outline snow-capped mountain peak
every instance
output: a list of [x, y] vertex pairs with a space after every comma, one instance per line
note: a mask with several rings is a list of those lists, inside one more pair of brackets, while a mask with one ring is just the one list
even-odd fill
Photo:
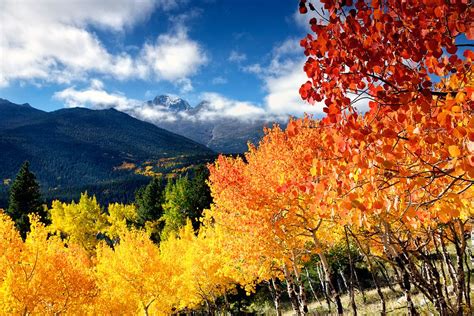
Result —
[[147, 103], [151, 105], [159, 106], [163, 106], [171, 111], [176, 112], [186, 111], [190, 109], [191, 109], [191, 107], [188, 102], [176, 96], [164, 95], [159, 95], [161, 96], [157, 96], [152, 100], [154, 101], [148, 101]]

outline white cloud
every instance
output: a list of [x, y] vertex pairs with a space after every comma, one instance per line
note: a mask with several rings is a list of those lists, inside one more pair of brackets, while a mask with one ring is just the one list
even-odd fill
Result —
[[268, 115], [274, 115], [282, 117], [290, 115], [301, 116], [305, 113], [312, 114], [322, 114], [323, 103], [311, 105], [301, 99], [299, 93], [299, 89], [302, 84], [308, 80], [303, 70], [304, 61], [303, 52], [299, 44], [299, 39], [295, 38], [290, 38], [283, 42], [276, 45], [271, 54], [270, 60], [266, 65], [258, 64], [253, 64], [242, 67], [243, 72], [253, 73], [263, 81], [263, 87], [267, 94], [264, 98], [264, 102], [263, 107]]
[[[311, 105], [301, 99], [299, 92], [299, 88], [307, 79], [303, 69], [305, 59], [300, 54], [297, 39], [289, 39], [276, 47], [272, 52], [270, 60], [266, 65], [256, 64], [242, 67], [244, 70], [255, 73], [262, 81], [266, 94], [261, 104], [252, 102], [232, 99], [215, 92], [203, 92], [196, 98], [205, 101], [200, 110], [194, 114], [169, 111], [166, 107], [149, 104], [139, 100], [129, 99], [119, 92], [107, 92], [102, 82], [96, 79], [92, 80], [86, 89], [80, 90], [72, 87], [56, 93], [55, 98], [64, 101], [67, 106], [84, 106], [92, 108], [100, 108], [113, 107], [140, 119], [156, 123], [162, 121], [174, 121], [178, 119], [199, 120], [212, 120], [222, 118], [229, 118], [245, 120], [260, 119], [268, 120], [285, 119], [290, 115], [301, 116], [305, 113], [318, 115], [322, 115], [323, 103]], [[169, 74], [169, 78], [177, 78], [173, 83], [180, 89], [182, 94], [186, 94], [192, 90], [192, 82], [186, 77], [182, 77], [186, 73], [176, 70], [178, 74], [174, 75]], [[217, 76], [212, 82], [216, 84], [226, 79]], [[149, 98], [158, 93], [149, 90], [147, 94]], [[360, 107], [364, 107], [365, 103], [361, 103]]]
[[92, 79], [90, 85], [92, 89], [97, 90], [103, 90], [104, 86], [103, 82], [97, 79]]
[[270, 55], [270, 61], [265, 65], [259, 64], [259, 63], [242, 66], [241, 69], [245, 72], [254, 74], [263, 79], [269, 76], [276, 76], [284, 74], [294, 70], [295, 66], [295, 60], [302, 60], [303, 50], [299, 44], [299, 39], [295, 38], [290, 38], [275, 46]]
[[240, 53], [234, 50], [233, 49], [230, 53], [229, 58], [228, 56], [228, 61], [233, 62], [240, 63], [246, 60], [247, 58], [246, 54], [244, 53]]
[[201, 95], [202, 100], [206, 101], [205, 107], [198, 113], [198, 119], [205, 120], [209, 120], [221, 118], [223, 117], [241, 119], [260, 119], [265, 118], [266, 114], [264, 109], [250, 102], [234, 100], [225, 97], [220, 94], [211, 92], [206, 92]]
[[293, 14], [291, 20], [302, 29], [304, 30], [308, 30], [310, 29], [310, 25], [309, 22], [312, 17], [313, 16], [310, 16], [309, 12], [306, 14], [301, 14], [298, 9]]
[[242, 69], [244, 72], [251, 73], [258, 75], [260, 75], [264, 71], [261, 65], [257, 63], [258, 64], [253, 64], [242, 67]]
[[155, 123], [163, 121], [174, 121], [178, 119], [199, 120], [205, 121], [223, 118], [229, 118], [246, 120], [263, 119], [270, 118], [262, 107], [251, 102], [234, 100], [213, 92], [205, 92], [198, 97], [205, 102], [201, 109], [192, 116], [188, 113], [176, 112], [171, 111], [164, 106], [152, 104], [138, 100], [128, 98], [121, 93], [117, 92], [106, 92], [104, 85], [100, 80], [92, 79], [88, 87], [82, 89], [78, 89], [74, 86], [55, 93], [54, 98], [65, 103], [66, 107], [85, 107], [93, 109], [102, 109], [113, 108], [122, 111], [142, 120]]
[[273, 71], [278, 72], [278, 75], [270, 75], [264, 78], [266, 92], [265, 105], [267, 112], [279, 115], [289, 115], [301, 116], [305, 113], [312, 114], [322, 114], [323, 103], [311, 105], [301, 99], [299, 93], [299, 89], [302, 83], [306, 82], [307, 78], [303, 70], [304, 61], [298, 62], [293, 62], [289, 61], [286, 63], [281, 65], [281, 70], [273, 69]]
[[[325, 115], [323, 109], [325, 106], [324, 102], [317, 102], [312, 105], [302, 99], [299, 93], [299, 89], [308, 79], [303, 69], [306, 59], [299, 45], [299, 39], [291, 38], [276, 46], [273, 50], [271, 59], [268, 64], [263, 66], [259, 64], [250, 65], [243, 68], [247, 72], [256, 74], [263, 82], [266, 93], [263, 106], [265, 109], [266, 113], [282, 117], [288, 115], [301, 116], [305, 114], [311, 114], [317, 116], [321, 116]], [[361, 112], [368, 110], [368, 99], [363, 99], [355, 102], [354, 106]], [[349, 95], [352, 101], [356, 99], [356, 95]]]
[[282, 43], [277, 46], [273, 49], [274, 59], [279, 59], [286, 56], [292, 56], [294, 55], [299, 56], [303, 55], [304, 51], [302, 47], [300, 45], [300, 40], [297, 38], [291, 38], [286, 40]]
[[162, 78], [170, 81], [187, 77], [196, 73], [199, 67], [203, 65], [207, 62], [207, 58], [203, 50], [197, 42], [189, 39], [185, 28], [179, 28], [176, 33], [168, 34], [163, 34], [159, 36], [154, 44], [145, 44], [138, 65], [139, 68], [143, 68], [144, 72], [151, 71], [158, 79]]
[[0, 86], [4, 86], [15, 80], [35, 82], [39, 81], [61, 83], [68, 83], [85, 80], [91, 75], [102, 75], [122, 80], [136, 78], [162, 80], [174, 80], [187, 78], [195, 73], [206, 61], [206, 55], [198, 43], [189, 38], [186, 28], [180, 24], [186, 19], [175, 19], [175, 25], [169, 33], [159, 35], [155, 41], [146, 43], [143, 47], [132, 51], [136, 55], [130, 55], [131, 51], [127, 50], [111, 53], [92, 30], [91, 26], [109, 32], [124, 32], [131, 27], [147, 19], [156, 8], [165, 11], [174, 9], [188, 0], [149, 0], [131, 1], [127, 0], [75, 1], [51, 0], [46, 2], [31, 0], [2, 0], [0, 4]]
[[[159, 8], [169, 10], [174, 6], [178, 5], [177, 1], [166, 1], [142, 0], [133, 2], [126, 0], [107, 0], [95, 1], [91, 0], [77, 1], [70, 1], [52, 0], [46, 1], [24, 0], [3, 0], [2, 5], [3, 17], [11, 16], [21, 22], [25, 19], [30, 19], [30, 25], [34, 28], [38, 23], [42, 26], [56, 24], [68, 25], [82, 27], [88, 24], [107, 29], [121, 30], [147, 18], [155, 8]], [[27, 25], [22, 25], [17, 23], [19, 29], [27, 29]]]
[[[55, 97], [66, 102], [70, 106], [86, 106], [94, 108], [102, 108], [106, 105], [114, 107], [140, 119], [153, 122], [166, 121], [173, 121], [178, 119], [201, 120], [212, 120], [222, 118], [229, 118], [245, 120], [260, 119], [270, 120], [281, 119], [286, 119], [288, 115], [301, 116], [305, 113], [318, 115], [322, 114], [323, 104], [310, 105], [301, 99], [299, 92], [300, 85], [308, 80], [303, 70], [304, 58], [299, 50], [298, 39], [291, 38], [275, 47], [271, 54], [269, 62], [265, 65], [257, 64], [242, 66], [243, 70], [256, 74], [262, 81], [266, 95], [261, 104], [252, 102], [232, 99], [215, 92], [205, 92], [200, 94], [198, 99], [206, 101], [198, 112], [192, 115], [184, 113], [177, 113], [169, 111], [164, 107], [148, 104], [137, 100], [129, 99], [119, 93], [109, 93], [105, 91], [104, 86], [100, 81], [92, 80], [89, 88], [82, 90], [77, 90], [73, 87], [56, 93]], [[173, 82], [181, 89], [181, 93], [186, 93], [192, 90], [192, 82], [186, 77], [182, 77], [186, 74], [177, 69], [177, 74], [168, 74], [169, 78], [178, 78]], [[225, 78], [215, 77], [212, 83], [219, 83]]]
[[140, 104], [141, 101], [130, 99], [119, 93], [110, 93], [105, 91], [103, 83], [99, 80], [93, 78], [90, 85], [87, 89], [77, 90], [74, 86], [55, 93], [53, 97], [58, 100], [65, 102], [66, 107], [84, 107], [98, 109], [116, 108], [117, 110], [126, 111], [131, 109]]
[[71, 87], [55, 93], [53, 97], [58, 100], [63, 101], [67, 107], [84, 107], [94, 109], [103, 109], [114, 108], [120, 111], [130, 114], [130, 115], [146, 121], [173, 121], [177, 119], [175, 114], [170, 112], [163, 106], [155, 106], [149, 105], [140, 100], [128, 98], [121, 93], [117, 92], [108, 92], [104, 89], [104, 85], [100, 80], [92, 79], [89, 87], [80, 90], [73, 87]]
[[176, 85], [179, 87], [180, 93], [185, 94], [190, 92], [193, 91], [194, 88], [193, 88], [191, 80], [187, 78], [180, 78], [182, 79], [178, 79], [175, 84]]
[[147, 99], [151, 99], [155, 97], [159, 92], [158, 90], [146, 90], [144, 94], [144, 97]]
[[170, 122], [175, 121], [179, 118], [176, 113], [169, 112], [165, 107], [145, 104], [141, 103], [142, 104], [138, 105], [130, 110], [126, 111], [125, 112], [135, 117], [144, 121], [152, 122], [153, 123], [165, 121]]

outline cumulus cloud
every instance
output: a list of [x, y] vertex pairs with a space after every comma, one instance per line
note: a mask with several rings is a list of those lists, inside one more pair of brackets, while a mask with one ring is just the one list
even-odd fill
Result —
[[63, 101], [67, 107], [84, 107], [96, 109], [100, 109], [115, 108], [121, 111], [126, 111], [138, 106], [141, 102], [137, 100], [127, 98], [127, 97], [120, 93], [110, 93], [104, 90], [104, 86], [103, 82], [97, 79], [92, 79], [88, 88], [80, 90], [76, 89], [76, 87], [71, 87], [55, 93], [53, 97], [58, 100]]
[[181, 115], [168, 111], [165, 107], [143, 103], [129, 110], [125, 111], [128, 114], [144, 121], [155, 123], [160, 122], [172, 122], [177, 120]]
[[[199, 94], [196, 98], [205, 102], [201, 103], [198, 109], [188, 112], [179, 112], [171, 111], [165, 106], [148, 103], [141, 100], [131, 99], [119, 92], [108, 92], [102, 81], [95, 79], [91, 80], [89, 86], [83, 89], [78, 89], [74, 86], [58, 92], [53, 96], [57, 99], [63, 101], [68, 106], [83, 106], [96, 109], [100, 109], [112, 107], [143, 120], [153, 122], [184, 120], [214, 120], [224, 118], [247, 120], [261, 119], [270, 121], [275, 120], [284, 120], [290, 115], [301, 116], [305, 113], [321, 116], [323, 112], [323, 103], [311, 105], [302, 100], [298, 92], [300, 85], [307, 80], [303, 67], [305, 59], [302, 55], [297, 38], [290, 38], [276, 46], [271, 53], [268, 63], [262, 64], [241, 65], [242, 70], [256, 75], [262, 82], [262, 87], [266, 94], [261, 103], [233, 99], [218, 93], [210, 91]], [[180, 89], [182, 94], [192, 91], [192, 82], [186, 77], [186, 73], [176, 64], [177, 69], [169, 72], [162, 72], [161, 77], [165, 76], [169, 79], [176, 79], [172, 82]], [[161, 45], [170, 42], [174, 46], [174, 41], [162, 35], [154, 45], [154, 50], [161, 51]], [[211, 82], [215, 84], [225, 83], [227, 79], [220, 77], [215, 77]], [[367, 108], [367, 102], [362, 101], [356, 105], [362, 111]], [[151, 99], [158, 91], [147, 91], [147, 97]], [[162, 65], [158, 63], [154, 72], [159, 73]], [[186, 34], [182, 32], [181, 39], [185, 38]], [[190, 50], [194, 49], [192, 44]]]
[[203, 107], [198, 114], [198, 118], [202, 120], [210, 120], [224, 117], [228, 118], [245, 119], [261, 119], [266, 115], [265, 110], [258, 106], [250, 102], [234, 100], [227, 98], [220, 94], [212, 92], [206, 92], [201, 95], [201, 99], [205, 101]]
[[[304, 59], [301, 54], [297, 39], [289, 39], [273, 49], [270, 61], [266, 64], [255, 64], [241, 67], [245, 71], [252, 72], [262, 80], [263, 88], [267, 93], [261, 103], [250, 102], [243, 100], [236, 100], [215, 92], [205, 92], [200, 94], [198, 99], [204, 101], [200, 106], [200, 110], [193, 113], [182, 112], [178, 113], [169, 110], [165, 107], [127, 98], [123, 94], [116, 92], [109, 93], [105, 89], [103, 83], [97, 80], [92, 80], [86, 89], [80, 90], [72, 87], [56, 93], [55, 97], [63, 101], [69, 106], [85, 106], [93, 108], [113, 107], [140, 119], [153, 122], [168, 121], [174, 121], [179, 119], [190, 120], [213, 120], [221, 118], [228, 118], [244, 120], [260, 119], [267, 120], [284, 120], [290, 115], [301, 116], [305, 113], [318, 115], [322, 114], [323, 104], [310, 105], [302, 100], [298, 92], [300, 85], [307, 80], [303, 70]], [[174, 84], [181, 88], [181, 94], [192, 90], [192, 83], [185, 78], [176, 80]], [[218, 77], [212, 81], [216, 84], [220, 82], [222, 78]]]
[[[243, 70], [255, 74], [264, 82], [264, 88], [267, 93], [265, 97], [263, 106], [267, 113], [279, 116], [289, 115], [300, 116], [307, 114], [311, 114], [317, 117], [324, 115], [323, 109], [325, 105], [323, 101], [311, 105], [307, 102], [302, 100], [299, 94], [299, 89], [301, 84], [305, 83], [308, 79], [303, 69], [306, 59], [303, 55], [303, 51], [299, 44], [299, 39], [295, 38], [290, 38], [276, 46], [272, 52], [272, 57], [267, 65], [256, 64], [248, 66]], [[368, 101], [366, 98], [358, 99], [356, 95], [347, 95], [354, 102], [353, 106], [360, 112], [364, 112], [368, 110]]]
[[310, 105], [301, 99], [299, 92], [299, 88], [307, 79], [303, 70], [304, 61], [302, 49], [299, 44], [299, 39], [295, 38], [290, 38], [275, 46], [271, 53], [270, 61], [265, 64], [252, 64], [241, 67], [244, 72], [255, 74], [263, 83], [263, 87], [266, 92], [264, 99], [263, 107], [268, 115], [274, 115], [282, 117], [290, 115], [298, 116], [302, 116], [304, 113], [318, 115], [322, 114], [323, 104]]
[[150, 0], [130, 1], [126, 0], [74, 1], [51, 0], [47, 2], [30, 0], [2, 0], [0, 7], [0, 86], [4, 86], [15, 80], [36, 82], [40, 81], [62, 83], [87, 80], [91, 74], [107, 76], [122, 80], [135, 78], [161, 80], [173, 80], [187, 78], [195, 74], [199, 67], [205, 64], [207, 59], [204, 51], [197, 42], [189, 38], [186, 28], [178, 25], [179, 20], [169, 33], [161, 34], [153, 41], [147, 42], [140, 48], [133, 50], [133, 56], [130, 50], [111, 52], [91, 29], [95, 28], [110, 32], [123, 32], [140, 22], [146, 20], [155, 9], [167, 11], [175, 8], [187, 0]]
[[[152, 122], [173, 121], [180, 119], [189, 120], [213, 120], [223, 118], [246, 120], [260, 119], [267, 120], [284, 120], [290, 115], [301, 116], [305, 113], [317, 115], [322, 115], [323, 103], [311, 105], [302, 100], [298, 92], [300, 85], [307, 80], [303, 70], [304, 59], [301, 55], [301, 49], [296, 38], [291, 38], [281, 43], [273, 49], [268, 64], [254, 64], [240, 67], [245, 71], [252, 73], [262, 80], [264, 90], [266, 94], [261, 103], [233, 99], [215, 92], [205, 92], [200, 94], [198, 99], [206, 102], [201, 103], [199, 110], [192, 113], [169, 111], [166, 107], [126, 98], [123, 94], [116, 92], [109, 93], [105, 89], [103, 83], [97, 80], [92, 80], [86, 89], [80, 90], [72, 87], [56, 93], [55, 97], [63, 101], [69, 106], [84, 106], [95, 108], [113, 107], [140, 119]], [[192, 83], [186, 78], [175, 79], [175, 85], [181, 88], [181, 93], [192, 91]], [[184, 76], [177, 68], [177, 75], [169, 74], [169, 78], [178, 78]], [[217, 77], [213, 79], [214, 84], [225, 82], [225, 78]]]
[[282, 69], [278, 70], [278, 75], [268, 75], [264, 80], [267, 93], [264, 101], [267, 112], [277, 115], [287, 115], [302, 116], [304, 113], [317, 115], [322, 114], [323, 105], [322, 103], [311, 105], [301, 99], [299, 92], [299, 88], [307, 79], [303, 71], [303, 61], [293, 62], [288, 61], [287, 63], [280, 64]]
[[185, 28], [180, 27], [177, 31], [172, 34], [163, 34], [158, 37], [155, 43], [152, 44], [146, 43], [143, 49], [137, 66], [142, 69], [146, 76], [148, 72], [160, 79], [161, 78], [171, 81], [189, 76], [196, 73], [199, 66], [203, 65], [207, 62], [207, 58], [204, 52], [197, 42], [190, 40], [188, 36]]

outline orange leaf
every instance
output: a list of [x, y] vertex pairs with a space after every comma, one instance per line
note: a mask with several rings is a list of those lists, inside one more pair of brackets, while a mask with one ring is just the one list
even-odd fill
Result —
[[449, 154], [453, 157], [459, 157], [461, 153], [459, 147], [455, 145], [452, 145], [448, 147]]

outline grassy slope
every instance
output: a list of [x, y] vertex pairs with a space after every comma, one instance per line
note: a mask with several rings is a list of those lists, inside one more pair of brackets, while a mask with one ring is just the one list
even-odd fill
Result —
[[[380, 315], [382, 307], [380, 299], [375, 289], [373, 289], [365, 292], [366, 300], [364, 304], [363, 296], [360, 292], [356, 292], [356, 302], [358, 315]], [[407, 315], [406, 302], [403, 293], [397, 285], [394, 292], [387, 287], [382, 289], [386, 302], [386, 310], [388, 315]], [[412, 299], [421, 315], [436, 315], [438, 314], [432, 304], [427, 299], [426, 301], [421, 293], [416, 294], [412, 293]], [[319, 298], [320, 302], [312, 302], [309, 306], [310, 314], [315, 315], [337, 315], [334, 303], [331, 306], [331, 310], [329, 310], [324, 298]], [[344, 294], [341, 298], [345, 314], [352, 315], [352, 311], [350, 303], [350, 298], [348, 294]], [[295, 315], [290, 306], [282, 313], [285, 316]], [[274, 314], [274, 310], [264, 313], [270, 315]], [[474, 301], [474, 293], [471, 293], [471, 301]], [[470, 282], [474, 285], [474, 282]]]

